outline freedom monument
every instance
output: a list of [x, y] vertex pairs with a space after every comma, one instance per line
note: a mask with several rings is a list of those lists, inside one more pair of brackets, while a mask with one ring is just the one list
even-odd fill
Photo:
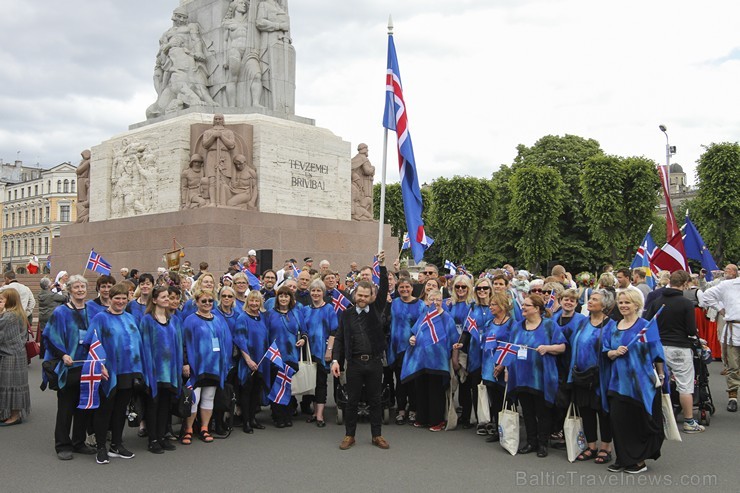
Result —
[[[354, 261], [370, 261], [378, 246], [378, 224], [372, 220], [372, 176], [375, 168], [369, 162], [367, 146], [361, 143], [353, 159], [350, 143], [326, 129], [316, 127], [313, 120], [295, 115], [296, 53], [291, 36], [288, 0], [182, 0], [173, 13], [172, 26], [161, 35], [155, 57], [153, 79], [157, 97], [145, 111], [146, 120], [129, 126], [129, 130], [84, 151], [80, 174], [79, 223], [63, 228], [53, 253], [55, 270], [79, 271], [92, 247], [115, 267], [130, 266], [150, 271], [162, 265], [160, 259], [175, 237], [185, 248], [188, 260], [208, 262], [217, 273], [229, 259], [244, 256], [249, 248], [272, 250], [276, 267], [282, 267], [282, 259], [310, 256], [329, 259], [339, 269]], [[396, 254], [398, 244], [385, 226], [383, 243], [390, 259]]]

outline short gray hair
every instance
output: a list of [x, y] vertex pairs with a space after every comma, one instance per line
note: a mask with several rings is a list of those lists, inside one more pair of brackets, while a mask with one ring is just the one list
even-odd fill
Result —
[[310, 291], [317, 288], [322, 290], [325, 294], [326, 292], [326, 286], [324, 282], [320, 279], [316, 279], [311, 282], [311, 283], [309, 287], [309, 291]]
[[615, 302], [615, 292], [610, 289], [596, 289], [592, 291], [592, 295], [597, 294], [601, 296], [602, 298], [601, 302], [603, 307], [602, 311], [608, 312], [614, 308]]
[[86, 278], [81, 275], [77, 274], [70, 276], [66, 284], [67, 286], [71, 288], [74, 284], [79, 283], [83, 283], [87, 288], [88, 283]]
[[47, 277], [43, 277], [39, 282], [39, 284], [42, 290], [47, 290], [51, 287], [52, 283], [51, 279]]

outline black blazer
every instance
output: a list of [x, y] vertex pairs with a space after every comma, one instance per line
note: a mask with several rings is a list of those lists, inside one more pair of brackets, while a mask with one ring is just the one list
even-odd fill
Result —
[[[387, 304], [388, 286], [388, 278], [386, 266], [380, 266], [380, 285], [374, 302], [370, 306], [367, 323], [367, 328], [372, 350], [372, 356], [381, 357], [386, 347], [383, 325], [383, 312]], [[352, 339], [351, 327], [358, 314], [353, 304], [341, 313], [338, 323], [338, 329], [335, 337], [332, 354], [332, 359], [338, 361], [341, 367], [347, 357], [351, 356]]]

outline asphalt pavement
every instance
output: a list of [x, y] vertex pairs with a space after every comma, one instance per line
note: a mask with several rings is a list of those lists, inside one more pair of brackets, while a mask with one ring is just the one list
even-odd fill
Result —
[[609, 473], [604, 466], [589, 462], [568, 463], [564, 451], [551, 450], [548, 458], [537, 458], [534, 454], [511, 456], [498, 444], [487, 443], [472, 430], [458, 430], [434, 433], [410, 426], [386, 425], [382, 431], [392, 447], [384, 451], [370, 445], [370, 426], [365, 422], [358, 427], [357, 444], [347, 452], [338, 449], [345, 428], [334, 424], [336, 411], [331, 402], [326, 413], [327, 425], [323, 430], [305, 422], [305, 416], [294, 418], [294, 428], [277, 429], [269, 425], [269, 410], [258, 415], [268, 427], [249, 436], [237, 428], [230, 438], [207, 444], [195, 439], [190, 446], [177, 445], [176, 451], [157, 456], [146, 451], [146, 439], [138, 438], [135, 429], [126, 428], [124, 444], [137, 455], [130, 460], [112, 458], [109, 465], [97, 465], [94, 456], [75, 456], [73, 461], [58, 461], [53, 446], [53, 433], [56, 405], [54, 391], [39, 391], [40, 363], [37, 358], [30, 366], [32, 413], [22, 425], [0, 429], [0, 493], [95, 491], [112, 492], [226, 492], [403, 491], [444, 492], [461, 491], [525, 491], [542, 488], [552, 491], [575, 492], [601, 490], [687, 491], [740, 492], [740, 469], [738, 459], [740, 436], [740, 414], [727, 413], [724, 378], [719, 375], [721, 363], [710, 364], [711, 386], [717, 411], [705, 433], [690, 435], [682, 434], [683, 442], [665, 442], [659, 461], [648, 461], [648, 472], [637, 476]]

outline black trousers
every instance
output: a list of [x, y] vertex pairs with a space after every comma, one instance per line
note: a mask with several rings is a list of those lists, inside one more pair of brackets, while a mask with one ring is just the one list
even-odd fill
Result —
[[[79, 403], [81, 367], [68, 369], [66, 385], [57, 392], [57, 411], [55, 429], [55, 452], [77, 448], [85, 443], [87, 428], [93, 414], [91, 411], [76, 409]], [[70, 440], [70, 428], [73, 432]]]
[[[474, 409], [473, 403], [477, 404], [478, 394], [477, 386], [481, 381], [481, 369], [476, 370], [476, 371], [469, 373], [465, 382], [461, 383], [459, 389], [459, 395], [458, 399], [462, 409], [461, 422], [470, 422], [471, 411]], [[476, 418], [477, 416], [477, 409], [476, 411]]]
[[411, 382], [414, 386], [417, 398], [416, 421], [425, 425], [435, 426], [443, 422], [445, 417], [445, 408], [446, 400], [444, 386], [444, 378], [442, 375], [430, 374], [422, 374]]
[[[504, 393], [505, 389], [499, 385], [486, 383], [486, 387], [488, 392], [490, 407], [491, 422], [498, 426], [498, 413], [503, 409], [504, 399]], [[511, 402], [511, 399], [507, 397], [507, 402]]]
[[317, 366], [316, 378], [315, 399], [315, 403], [320, 404], [326, 404], [327, 399], [328, 387], [328, 371], [322, 363], [318, 363]]
[[398, 411], [405, 410], [408, 403], [408, 412], [416, 412], [417, 406], [416, 392], [414, 382], [401, 383], [401, 379], [400, 377], [402, 368], [403, 360], [405, 353], [402, 353], [394, 363], [394, 371], [397, 384], [396, 387], [396, 395], [397, 409]]
[[602, 443], [610, 443], [612, 440], [612, 431], [610, 418], [608, 413], [602, 410], [596, 410], [587, 406], [580, 406], [579, 411], [583, 422], [584, 434], [588, 443], [592, 443], [597, 441], [597, 415], [598, 417], [598, 426]]
[[166, 433], [167, 425], [169, 420], [172, 394], [168, 388], [160, 388], [156, 397], [147, 396], [147, 402], [145, 416], [149, 444], [155, 441], [162, 442]]
[[518, 399], [521, 406], [526, 432], [527, 442], [534, 447], [541, 445], [547, 446], [549, 443], [549, 436], [551, 432], [552, 420], [552, 408], [548, 406], [543, 396], [533, 394], [525, 392], [518, 393]]
[[105, 446], [107, 432], [110, 428], [112, 434], [111, 445], [116, 446], [121, 445], [123, 432], [126, 422], [126, 413], [128, 404], [133, 394], [133, 389], [112, 389], [110, 395], [106, 397], [101, 387], [100, 392], [100, 405], [94, 416], [93, 424], [95, 432], [96, 442], [100, 448]]
[[370, 411], [370, 420], [372, 437], [381, 436], [382, 419], [381, 396], [383, 372], [382, 360], [378, 357], [365, 362], [355, 359], [350, 359], [347, 364], [346, 377], [346, 388], [348, 396], [348, 402], [345, 412], [345, 427], [347, 436], [355, 436], [358, 417], [358, 404], [362, 395], [363, 385], [365, 389], [365, 393]]
[[240, 386], [239, 399], [240, 397], [240, 405], [242, 412], [242, 416], [245, 423], [254, 419], [257, 411], [261, 404], [261, 393], [264, 387], [264, 380], [262, 376], [258, 371], [250, 374], [244, 384]]

